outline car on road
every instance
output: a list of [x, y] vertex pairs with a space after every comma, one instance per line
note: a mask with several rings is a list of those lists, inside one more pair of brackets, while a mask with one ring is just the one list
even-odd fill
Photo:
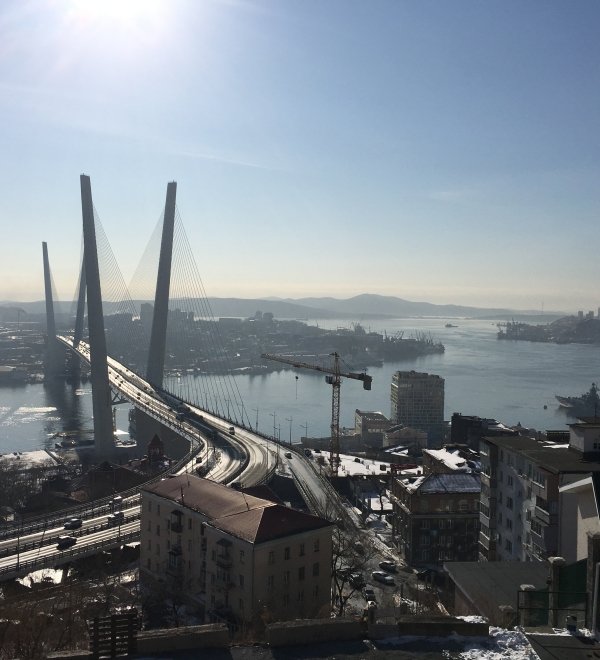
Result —
[[57, 542], [57, 550], [63, 550], [69, 548], [76, 544], [77, 540], [75, 537], [63, 535], [58, 537]]
[[117, 511], [116, 513], [108, 515], [107, 517], [107, 521], [109, 526], [114, 526], [120, 524], [124, 521], [124, 515], [122, 511]]
[[64, 529], [77, 529], [81, 527], [82, 525], [82, 519], [80, 518], [71, 518], [65, 522], [64, 525]]
[[397, 572], [397, 564], [394, 562], [388, 560], [384, 560], [384, 561], [379, 562], [379, 567], [385, 571], [394, 573]]
[[376, 597], [373, 588], [367, 585], [363, 589], [362, 593], [364, 598], [367, 602], [372, 601], [372, 602], [376, 602]]
[[285, 458], [291, 459], [292, 457], [292, 456], [291, 452], [285, 452], [284, 454]]
[[373, 571], [371, 575], [373, 579], [381, 583], [388, 585], [393, 585], [394, 581], [393, 577], [383, 571]]
[[235, 435], [235, 428], [234, 426], [230, 426], [228, 429], [229, 434], [231, 435]]

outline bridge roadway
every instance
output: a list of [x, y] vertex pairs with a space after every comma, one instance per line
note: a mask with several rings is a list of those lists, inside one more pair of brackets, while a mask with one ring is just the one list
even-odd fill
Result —
[[[0, 529], [0, 581], [14, 578], [45, 567], [53, 567], [112, 548], [124, 543], [139, 541], [140, 521], [140, 499], [139, 488], [121, 494], [120, 499], [107, 498], [17, 524], [7, 525]], [[190, 441], [190, 452], [170, 469], [170, 473], [192, 472], [197, 466], [196, 460], [200, 454], [202, 465], [210, 467], [204, 477], [226, 484], [236, 481], [247, 487], [265, 482], [276, 471], [279, 455], [275, 442], [193, 406], [189, 406], [191, 414], [179, 420], [177, 411], [145, 380], [109, 356], [108, 363], [110, 386], [138, 408]], [[72, 339], [62, 336], [58, 340], [89, 362], [89, 345], [81, 342], [78, 349], [73, 349]], [[65, 535], [77, 538], [75, 545], [61, 551], [57, 546], [58, 537]], [[76, 530], [65, 530], [64, 523], [71, 518], [79, 518], [83, 523]], [[228, 433], [231, 426], [235, 427], [235, 436]]]

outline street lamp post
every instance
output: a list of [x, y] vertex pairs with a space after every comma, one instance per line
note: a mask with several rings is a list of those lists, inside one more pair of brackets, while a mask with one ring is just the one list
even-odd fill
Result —
[[276, 422], [276, 412], [272, 413], [270, 413], [270, 416], [272, 416], [274, 421], [273, 422], [273, 439], [276, 440], [277, 436], [276, 431], [277, 427]]
[[286, 418], [286, 422], [287, 420], [289, 423], [289, 444], [291, 447], [292, 441], [292, 427], [293, 417], [290, 416], [290, 418]]
[[256, 423], [255, 430], [258, 434], [259, 429], [259, 425], [258, 427], [259, 421], [259, 410], [258, 408], [254, 408], [253, 411], [256, 412]]

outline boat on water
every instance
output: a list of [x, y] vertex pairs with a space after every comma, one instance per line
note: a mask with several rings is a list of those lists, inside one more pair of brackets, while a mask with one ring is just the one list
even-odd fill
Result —
[[595, 417], [600, 415], [600, 398], [596, 384], [593, 382], [589, 391], [580, 396], [568, 396], [554, 395], [560, 407], [564, 409], [570, 414], [576, 417]]

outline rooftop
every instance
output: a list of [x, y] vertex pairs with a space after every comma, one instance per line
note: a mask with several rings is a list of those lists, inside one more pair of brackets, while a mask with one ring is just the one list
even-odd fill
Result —
[[402, 479], [401, 482], [409, 492], [414, 492], [418, 490], [421, 494], [446, 493], [479, 493], [481, 488], [479, 474], [456, 472], [443, 474], [431, 474], [419, 477], [415, 480], [407, 479]]
[[485, 441], [504, 449], [514, 451], [524, 456], [534, 463], [550, 472], [559, 473], [600, 472], [600, 460], [592, 459], [577, 451], [564, 445], [556, 445], [540, 442], [534, 439], [520, 436], [502, 436], [500, 437], [486, 437]]
[[270, 540], [331, 526], [327, 520], [286, 507], [269, 500], [253, 496], [217, 483], [191, 475], [179, 475], [150, 485], [143, 490], [172, 501], [202, 514], [208, 518], [212, 527], [252, 543], [260, 543]]

